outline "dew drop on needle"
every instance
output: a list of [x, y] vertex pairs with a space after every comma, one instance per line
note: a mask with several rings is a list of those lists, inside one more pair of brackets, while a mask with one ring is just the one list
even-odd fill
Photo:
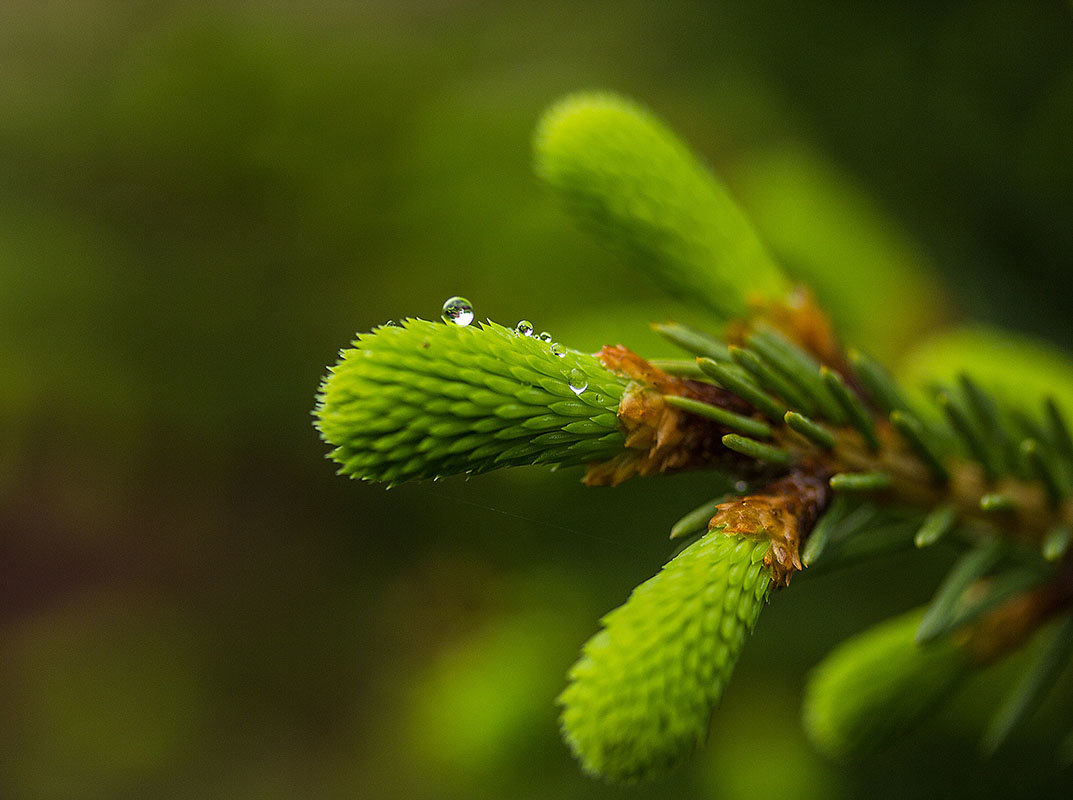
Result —
[[445, 301], [442, 308], [442, 315], [445, 321], [453, 323], [459, 326], [467, 326], [474, 320], [474, 312], [472, 304], [465, 298], [458, 296], [454, 296]]

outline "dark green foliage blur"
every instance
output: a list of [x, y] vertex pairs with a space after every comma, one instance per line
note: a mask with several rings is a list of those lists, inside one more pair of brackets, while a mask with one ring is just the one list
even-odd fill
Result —
[[435, 318], [446, 296], [467, 295], [480, 316], [511, 324], [523, 316], [578, 349], [619, 342], [649, 355], [671, 355], [646, 324], [671, 317], [703, 323], [577, 232], [530, 173], [530, 135], [543, 109], [566, 91], [616, 89], [652, 107], [722, 173], [779, 259], [815, 286], [853, 340], [892, 360], [941, 323], [979, 319], [1073, 347], [1073, 9], [1068, 2], [859, 4], [842, 0], [811, 8], [785, 0], [679, 3], [312, 2], [292, 4], [5, 0], [0, 18], [0, 796], [16, 798], [451, 798], [1067, 796], [1071, 773], [1054, 765], [1051, 742], [1071, 725], [1047, 709], [1005, 751], [978, 765], [975, 751], [988, 709], [1008, 684], [1008, 666], [987, 672], [912, 741], [849, 766], [813, 754], [801, 733], [798, 708], [805, 674], [838, 640], [926, 600], [953, 556], [942, 548], [836, 574], [800, 577], [767, 611], [716, 714], [707, 748], [674, 776], [627, 793], [586, 779], [559, 739], [554, 699], [595, 621], [669, 557], [668, 526], [725, 486], [712, 474], [632, 482], [625, 490], [583, 490], [578, 471], [518, 471], [385, 490], [336, 477], [309, 417], [320, 376], [355, 332], [404, 315]]

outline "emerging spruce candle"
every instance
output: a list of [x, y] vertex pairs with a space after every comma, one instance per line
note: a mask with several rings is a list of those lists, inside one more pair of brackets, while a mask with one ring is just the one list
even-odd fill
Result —
[[397, 326], [385, 326], [359, 337], [324, 381], [317, 408], [317, 425], [325, 439], [336, 447], [331, 456], [341, 464], [340, 472], [362, 479], [395, 482], [529, 464], [574, 465], [608, 459], [624, 450], [624, 435], [619, 431], [616, 412], [628, 382], [605, 369], [595, 357], [574, 352], [526, 333], [490, 323], [471, 325], [473, 309], [449, 303], [445, 308], [446, 324], [408, 318]]
[[728, 682], [747, 635], [751, 632], [773, 584], [770, 569], [763, 562], [771, 543], [767, 540], [725, 535], [716, 530], [702, 537], [669, 563], [659, 573], [635, 589], [626, 603], [602, 618], [603, 629], [585, 644], [581, 659], [569, 670], [570, 684], [558, 699], [563, 708], [561, 720], [565, 739], [588, 772], [628, 783], [663, 772], [705, 739], [710, 713]]

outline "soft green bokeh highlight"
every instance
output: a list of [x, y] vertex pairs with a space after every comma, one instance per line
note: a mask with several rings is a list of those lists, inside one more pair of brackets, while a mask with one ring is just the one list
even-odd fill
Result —
[[720, 744], [699, 755], [702, 786], [710, 795], [735, 800], [818, 800], [843, 796], [847, 789], [839, 769], [814, 749], [801, 728], [799, 716], [800, 697], [790, 686], [782, 685], [761, 667], [758, 673], [737, 675], [736, 690], [721, 703], [712, 723], [710, 739]]
[[[475, 630], [446, 645], [443, 652], [434, 655], [413, 680], [412, 705], [405, 730], [412, 741], [417, 758], [426, 765], [431, 776], [466, 785], [474, 794], [489, 783], [489, 773], [505, 776], [524, 770], [533, 750], [546, 741], [538, 728], [554, 723], [555, 711], [552, 700], [561, 687], [562, 659], [576, 651], [577, 621], [558, 618], [543, 607], [519, 608], [515, 613], [482, 621]], [[502, 791], [509, 791], [511, 781], [500, 779]], [[560, 586], [560, 592], [570, 595], [569, 586]]]

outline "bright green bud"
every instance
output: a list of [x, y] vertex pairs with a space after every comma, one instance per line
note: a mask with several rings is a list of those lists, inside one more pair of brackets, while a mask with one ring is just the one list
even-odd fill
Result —
[[324, 439], [337, 448], [329, 455], [342, 465], [339, 472], [367, 480], [396, 482], [528, 464], [574, 465], [607, 460], [625, 449], [616, 414], [627, 380], [607, 371], [596, 358], [490, 323], [468, 326], [408, 319], [400, 326], [386, 326], [359, 336], [323, 382], [315, 411], [316, 424]]
[[565, 201], [569, 210], [611, 247], [623, 253], [653, 277], [667, 291], [702, 304], [728, 317], [744, 316], [750, 296], [781, 299], [787, 292], [787, 281], [724, 186], [664, 124], [641, 107], [612, 94], [581, 94], [566, 97], [546, 113], [535, 134], [536, 171]]
[[849, 757], [868, 753], [897, 738], [936, 709], [965, 674], [969, 666], [968, 656], [947, 638], [921, 647], [914, 641], [923, 614], [923, 608], [885, 622], [841, 644], [813, 672], [806, 688], [802, 714], [806, 731], [816, 747], [832, 757]]
[[588, 772], [615, 781], [630, 782], [651, 777], [674, 766], [704, 739], [711, 713], [729, 679], [747, 634], [752, 630], [771, 589], [771, 572], [763, 562], [771, 541], [731, 536], [715, 530], [700, 539], [663, 567], [662, 571], [635, 589], [625, 604], [603, 617], [604, 629], [585, 644], [581, 659], [570, 669], [570, 683], [558, 699], [563, 708], [561, 721], [565, 739]]

